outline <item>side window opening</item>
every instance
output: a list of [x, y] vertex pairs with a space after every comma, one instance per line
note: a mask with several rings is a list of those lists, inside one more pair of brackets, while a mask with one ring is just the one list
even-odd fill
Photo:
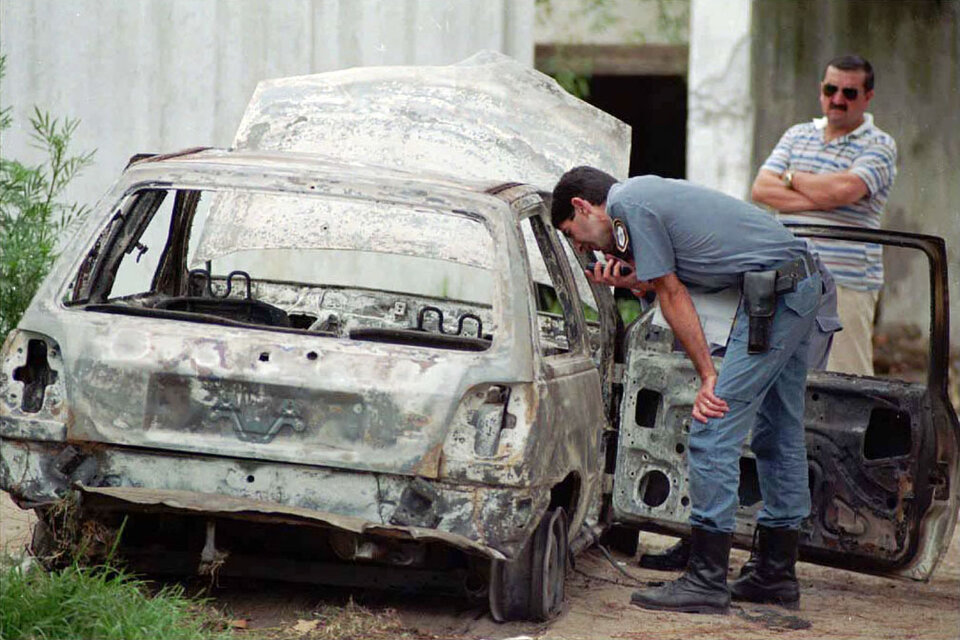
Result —
[[[558, 242], [563, 245], [571, 264], [571, 268], [575, 270], [575, 283], [582, 302], [585, 318], [589, 325], [599, 324], [599, 315], [597, 311], [600, 307], [593, 289], [585, 277], [581, 278], [576, 272], [583, 269], [575, 257], [576, 251], [573, 247], [570, 240], [557, 231]], [[628, 325], [639, 317], [644, 312], [645, 308], [633, 294], [623, 289], [611, 289], [617, 311], [624, 326]], [[597, 251], [595, 257], [590, 259], [603, 260], [602, 255]]]
[[568, 353], [581, 347], [583, 332], [582, 321], [578, 318], [574, 304], [579, 304], [579, 298], [575, 298], [575, 293], [568, 291], [560, 273], [559, 259], [565, 259], [557, 255], [555, 247], [550, 243], [549, 229], [538, 216], [532, 216], [521, 223], [530, 261], [536, 302], [538, 328], [541, 347], [545, 355], [556, 355]]
[[71, 291], [67, 294], [69, 303], [82, 303], [104, 300], [115, 284], [117, 264], [123, 259], [116, 255], [119, 246], [127, 242], [127, 249], [132, 250], [137, 247], [135, 242], [131, 244], [131, 239], [139, 237], [166, 195], [164, 190], [144, 190], [125, 199], [118, 207], [110, 221], [100, 234], [92, 249], [88, 253], [81, 264], [77, 274], [70, 286]]
[[[161, 231], [154, 222], [157, 213], [163, 206], [168, 192], [164, 190], [144, 190], [132, 198], [132, 205], [124, 204], [121, 209], [125, 214], [118, 214], [120, 220], [115, 230], [107, 237], [101, 257], [97, 260], [93, 269], [89, 300], [95, 302], [101, 302], [131, 295], [128, 291], [139, 288], [148, 293], [156, 265], [158, 249], [149, 260], [138, 268], [131, 267], [132, 264], [139, 264], [150, 247], [142, 241], [154, 242], [155, 237], [161, 248], [166, 244], [166, 229], [169, 225], [169, 215], [161, 215], [166, 224]], [[147, 277], [147, 283], [137, 288], [137, 280]], [[147, 237], [146, 232], [152, 227], [153, 231]], [[118, 275], [121, 279], [118, 284]]]
[[99, 236], [93, 247], [84, 258], [76, 276], [71, 283], [65, 300], [66, 304], [88, 302], [93, 282], [93, 272], [97, 264], [102, 258], [111, 238], [122, 225], [124, 218], [122, 210], [118, 210], [111, 219], [109, 223]]
[[925, 382], [930, 366], [929, 354], [930, 344], [930, 325], [927, 320], [931, 303], [929, 277], [930, 269], [925, 255], [915, 249], [887, 245], [882, 248], [884, 268], [884, 286], [878, 297], [874, 321], [872, 347], [872, 360], [875, 377], [903, 380], [909, 382]]
[[106, 297], [111, 300], [130, 296], [151, 293], [158, 267], [169, 239], [175, 198], [167, 191], [139, 237], [131, 237], [125, 249], [111, 287]]

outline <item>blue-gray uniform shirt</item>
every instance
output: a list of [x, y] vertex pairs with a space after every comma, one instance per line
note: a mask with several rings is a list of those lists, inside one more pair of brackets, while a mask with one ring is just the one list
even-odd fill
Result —
[[[764, 210], [741, 200], [680, 180], [666, 179], [650, 175], [631, 178], [610, 188], [607, 200], [607, 214], [627, 224], [638, 280], [650, 280], [673, 272], [692, 291], [712, 292], [739, 285], [739, 277], [744, 271], [763, 270], [796, 257], [809, 249], [806, 242], [797, 238], [775, 218]], [[836, 291], [832, 276], [813, 253], [824, 283], [824, 291], [817, 314], [817, 330], [810, 340], [809, 362], [812, 369], [825, 369], [833, 334], [841, 328], [836, 309]]]
[[772, 216], [752, 204], [685, 181], [647, 175], [631, 178], [613, 186], [608, 193], [606, 211], [612, 218], [622, 220], [627, 227], [638, 280], [645, 281], [673, 273], [689, 288], [702, 291], [715, 291], [738, 285], [743, 272], [769, 269], [780, 263], [799, 257], [806, 252], [806, 244], [796, 237]]

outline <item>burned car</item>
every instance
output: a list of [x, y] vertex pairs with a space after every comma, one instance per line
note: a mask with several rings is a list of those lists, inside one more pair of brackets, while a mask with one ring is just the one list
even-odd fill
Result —
[[[626, 174], [626, 127], [565, 95], [553, 82], [497, 56], [483, 56], [453, 67], [370, 69], [261, 83], [230, 150], [204, 149], [136, 158], [64, 252], [0, 355], [0, 486], [41, 517], [35, 544], [50, 534], [52, 506], [67, 495], [79, 496], [78, 516], [119, 535], [118, 548], [130, 565], [146, 571], [246, 575], [362, 586], [456, 589], [487, 602], [495, 620], [548, 619], [561, 610], [568, 557], [614, 532], [635, 545], [640, 528], [684, 532], [687, 515], [685, 445], [696, 381], [692, 367], [650, 311], [624, 328], [610, 290], [588, 284], [581, 271], [589, 256], [577, 255], [551, 225], [546, 190], [570, 164], [592, 164]], [[914, 247], [929, 257], [933, 295], [930, 376], [919, 384], [816, 373], [809, 381], [807, 419], [814, 510], [803, 531], [802, 552], [807, 560], [924, 580], [942, 556], [957, 515], [958, 423], [946, 399], [946, 260], [941, 239], [807, 227], [797, 232]], [[737, 542], [749, 546], [756, 507], [749, 451], [745, 450]], [[592, 146], [567, 138], [578, 128], [591, 132]], [[460, 113], [463, 100], [489, 117]]]

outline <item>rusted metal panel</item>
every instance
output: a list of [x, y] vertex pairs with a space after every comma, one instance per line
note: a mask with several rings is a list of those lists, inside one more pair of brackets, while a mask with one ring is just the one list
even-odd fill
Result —
[[623, 179], [628, 174], [630, 126], [566, 93], [553, 79], [500, 54], [486, 51], [455, 65], [432, 67], [365, 67], [330, 73], [264, 81], [259, 84], [238, 129], [233, 145], [238, 149], [304, 151], [333, 156], [345, 161], [376, 162], [385, 166], [455, 175], [459, 178], [525, 182], [549, 192], [563, 171], [580, 164], [595, 166]]
[[[407, 539], [442, 542], [492, 558], [512, 557], [522, 546], [550, 499], [550, 486], [508, 488], [500, 485], [414, 480], [398, 475], [362, 473], [332, 468], [313, 468], [265, 461], [179, 455], [80, 444], [68, 445], [7, 440], [0, 452], [0, 482], [27, 504], [40, 504], [54, 500], [72, 486], [82, 491], [136, 504], [160, 506], [209, 514], [258, 514], [279, 521], [301, 519], [359, 534], [403, 537]], [[437, 502], [436, 518], [427, 527], [401, 523], [405, 518], [395, 517], [407, 507], [406, 493], [417, 483], [425, 483]]]
[[[203, 325], [184, 327], [178, 339], [165, 347], [159, 322], [119, 317], [113, 343], [96, 359], [84, 356], [70, 363], [68, 381], [74, 382], [73, 419], [68, 436], [72, 439], [232, 456], [405, 473], [426, 472], [420, 460], [444, 441], [461, 390], [471, 386], [471, 369], [482, 369], [483, 355], [413, 356], [401, 347], [357, 342], [324, 344], [309, 336], [286, 336], [283, 344], [264, 336], [250, 344], [251, 336], [235, 330], [214, 338]], [[136, 351], [124, 346], [141, 344]], [[151, 362], [163, 363], [154, 370]]]
[[[925, 528], [928, 520], [946, 526], [952, 518], [935, 500], [937, 489], [928, 471], [937, 454], [933, 452], [927, 390], [921, 385], [899, 381], [841, 376], [812, 371], [808, 377], [805, 422], [813, 512], [801, 527], [801, 558], [860, 571], [914, 579], [927, 579], [950, 541]], [[631, 331], [613, 500], [617, 520], [651, 524], [678, 533], [686, 533], [691, 509], [686, 455], [692, 405], [699, 385], [696, 373], [684, 354], [670, 351], [673, 339], [669, 330], [652, 332], [652, 312]], [[740, 464], [740, 502], [734, 526], [738, 543], [749, 547], [761, 501], [755, 459], [746, 442]], [[880, 451], [871, 459], [865, 459], [864, 448]], [[944, 489], [941, 504], [950, 503]]]
[[268, 502], [222, 495], [185, 491], [146, 489], [130, 487], [81, 487], [80, 492], [104, 496], [116, 500], [143, 505], [165, 506], [172, 509], [192, 511], [209, 515], [244, 513], [254, 513], [277, 517], [285, 521], [296, 520], [319, 523], [352, 533], [389, 536], [418, 541], [442, 542], [474, 553], [503, 560], [504, 554], [466, 537], [439, 530], [416, 527], [407, 527], [376, 523], [360, 518], [301, 508], [272, 501]]

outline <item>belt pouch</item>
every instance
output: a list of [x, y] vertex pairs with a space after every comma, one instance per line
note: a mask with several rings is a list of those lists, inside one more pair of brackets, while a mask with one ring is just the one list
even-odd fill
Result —
[[753, 354], [763, 353], [769, 350], [773, 319], [776, 308], [776, 294], [777, 270], [747, 272], [743, 274], [743, 295], [749, 322], [748, 353]]

